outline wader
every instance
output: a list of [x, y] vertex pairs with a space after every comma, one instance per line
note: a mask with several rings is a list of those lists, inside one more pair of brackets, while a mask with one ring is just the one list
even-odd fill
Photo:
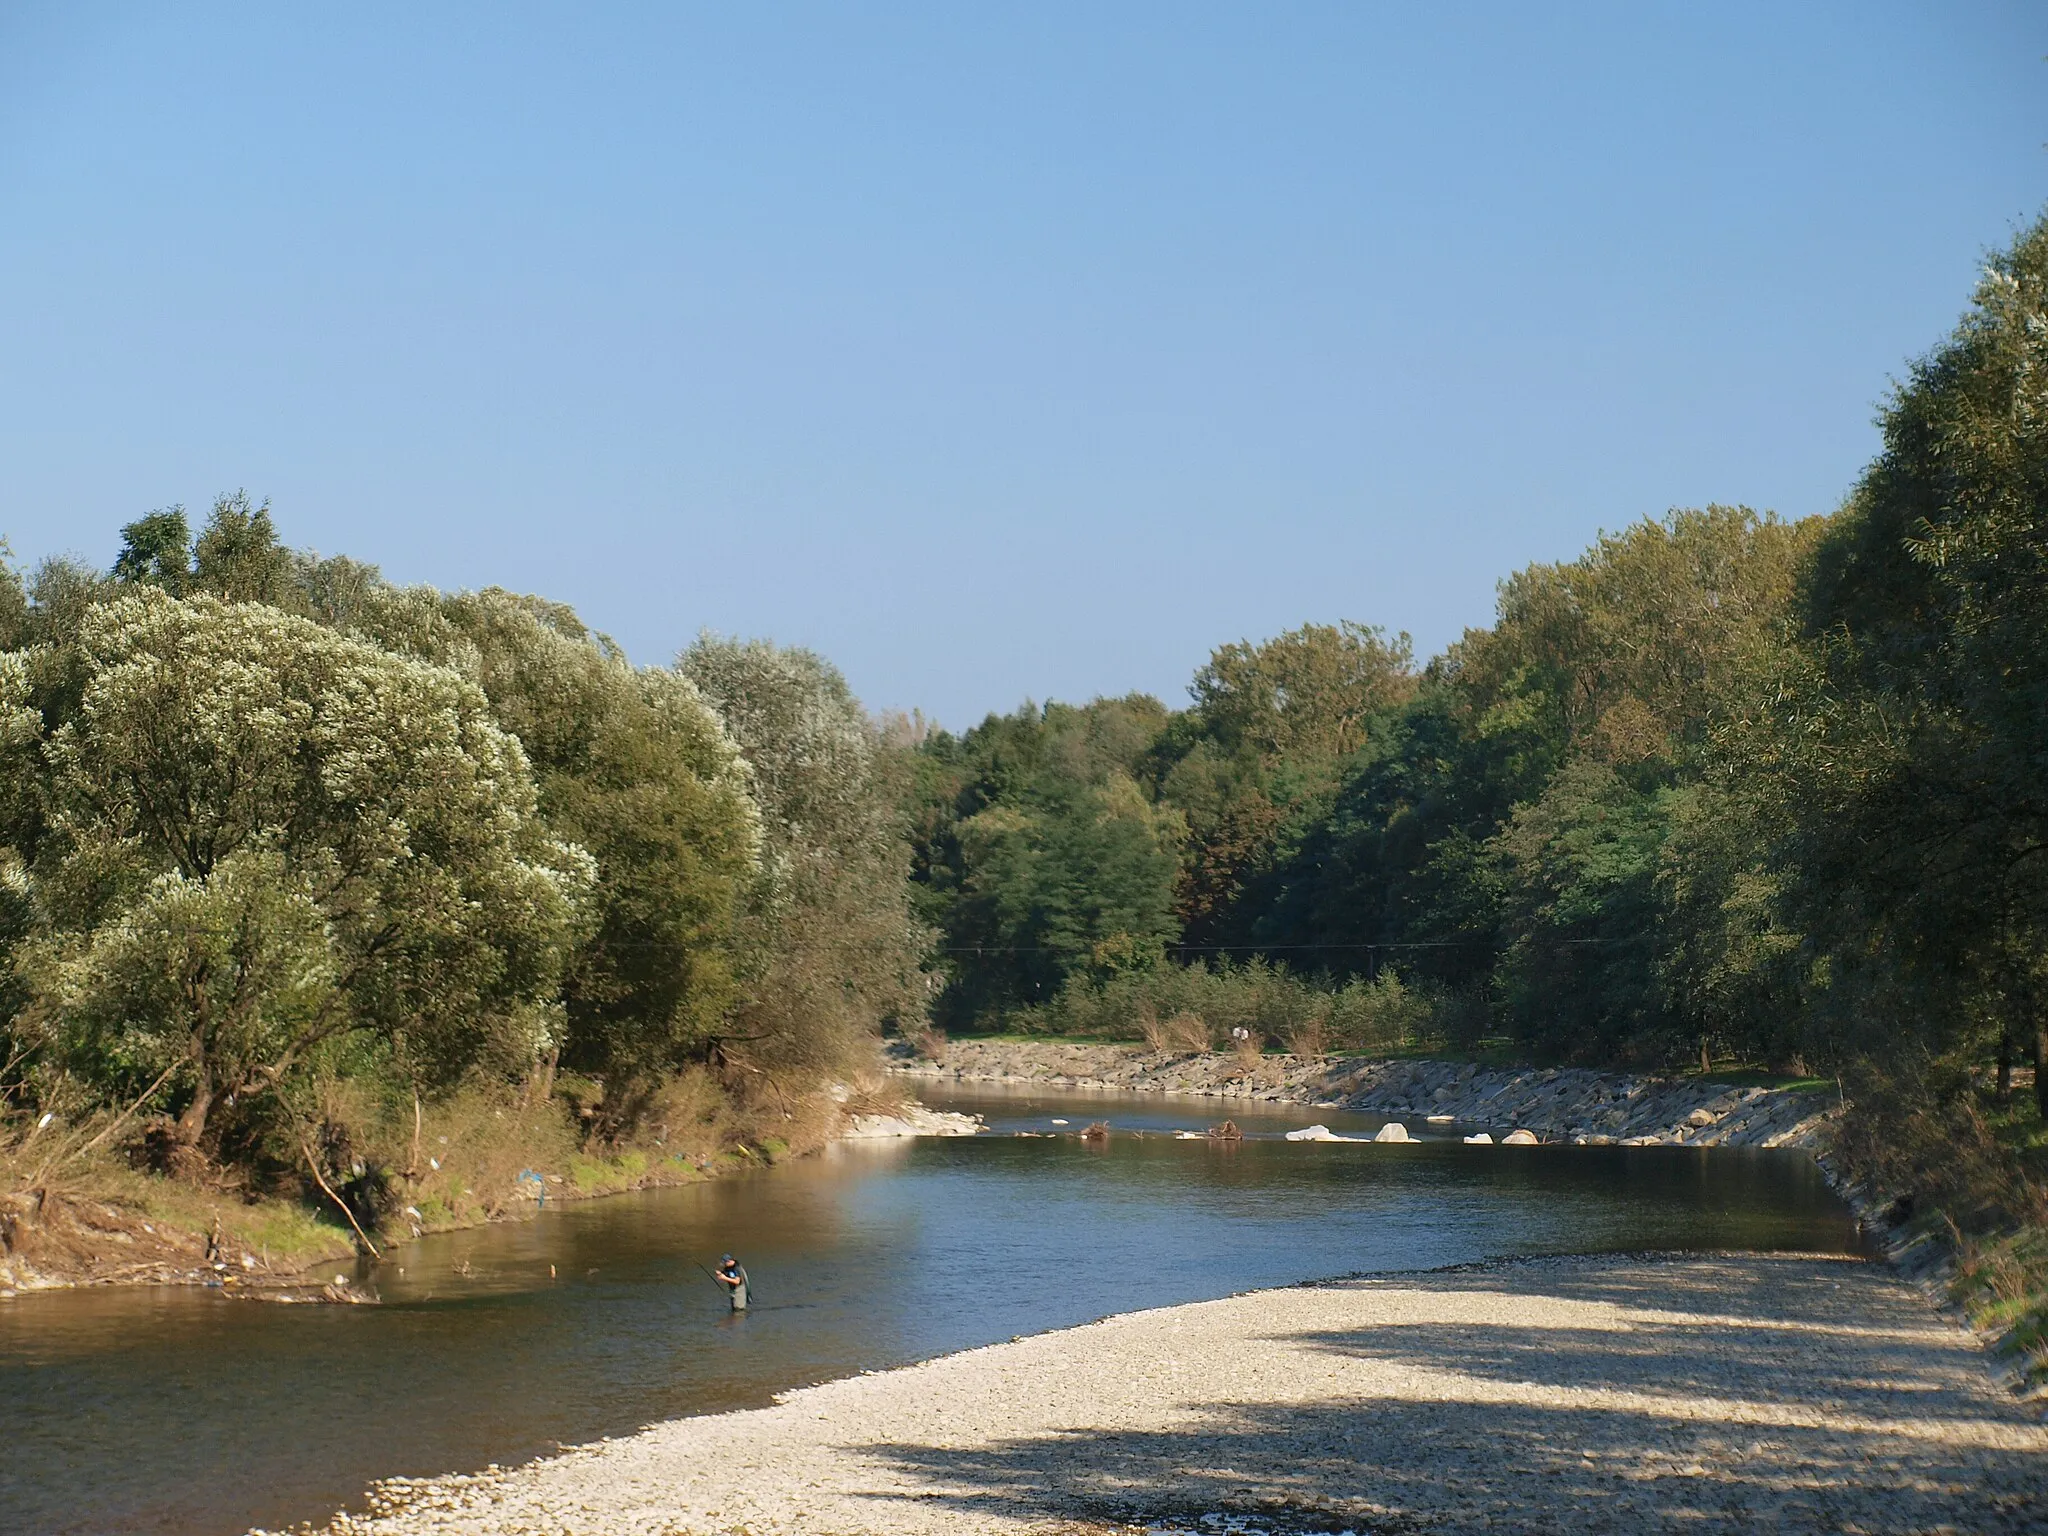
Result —
[[749, 1303], [749, 1285], [744, 1268], [739, 1270], [739, 1284], [730, 1287], [730, 1303], [732, 1311], [739, 1312], [747, 1310]]

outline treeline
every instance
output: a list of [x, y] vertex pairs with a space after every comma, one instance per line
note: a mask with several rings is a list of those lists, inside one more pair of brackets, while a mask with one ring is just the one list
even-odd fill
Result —
[[[1722, 1058], [1844, 1080], [1923, 1184], [1932, 1145], [1954, 1169], [1983, 1154], [1972, 1197], [2038, 1207], [2041, 1186], [2012, 1172], [2041, 1153], [2039, 1131], [2000, 1126], [2015, 1069], [2048, 1056], [2048, 222], [1993, 258], [1958, 330], [1911, 370], [1882, 411], [1883, 449], [1835, 515], [1788, 523], [1738, 507], [1681, 511], [1604, 538], [1575, 562], [1532, 566], [1502, 583], [1496, 621], [1418, 667], [1405, 641], [1359, 625], [1317, 626], [1216, 651], [1179, 712], [1143, 696], [1026, 708], [920, 745], [912, 815], [920, 910], [945, 939], [939, 1020], [950, 1027], [1130, 1033], [1171, 1020], [1220, 1041], [1228, 1027], [1353, 1042], [1494, 1039], [1537, 1059], [1658, 1068]], [[2035, 1072], [2037, 1107], [2048, 1117], [2048, 1072]]]
[[[126, 1105], [161, 1167], [317, 1168], [361, 1180], [363, 1138], [411, 1123], [416, 1163], [420, 1108], [481, 1084], [488, 1103], [534, 1103], [571, 1084], [589, 1135], [614, 1142], [636, 1134], [681, 1072], [693, 1071], [731, 1097], [800, 1096], [859, 1064], [879, 1027], [923, 1019], [929, 935], [910, 911], [898, 786], [875, 729], [832, 666], [806, 651], [705, 636], [666, 666], [637, 666], [562, 605], [494, 590], [453, 594], [386, 583], [370, 565], [289, 552], [263, 509], [238, 496], [219, 501], [196, 541], [178, 508], [133, 523], [110, 573], [61, 559], [0, 577], [0, 1083], [12, 1109], [82, 1122]], [[703, 1112], [705, 1080], [684, 1095]]]
[[[1347, 622], [1217, 649], [1177, 711], [1147, 696], [1026, 707], [959, 734], [876, 727], [829, 664], [804, 651], [706, 637], [666, 666], [636, 666], [560, 604], [493, 590], [452, 594], [386, 583], [371, 566], [286, 550], [264, 508], [225, 498], [195, 538], [178, 509], [133, 523], [110, 572], [59, 560], [0, 578], [0, 1085], [15, 1125], [133, 1110], [161, 1165], [350, 1169], [349, 1124], [420, 1127], [420, 1106], [480, 1087], [545, 1103], [566, 1089], [592, 1139], [617, 1141], [722, 1095], [784, 1100], [863, 1060], [878, 1029], [1004, 1029], [1310, 1048], [1499, 1047], [1532, 1058], [1653, 1069], [1723, 1059], [1839, 1079], [1870, 1167], [1988, 1211], [2042, 1213], [2048, 980], [2048, 222], [1993, 259], [1958, 330], [1911, 370], [1883, 411], [1883, 450], [1834, 515], [1790, 524], [1738, 507], [1674, 512], [1503, 582], [1495, 622], [1419, 665], [1405, 637]], [[2031, 1061], [2038, 1114], [2021, 1117], [2009, 1091]]]
[[[946, 935], [945, 1025], [1087, 1032], [1108, 1022], [1095, 997], [1111, 994], [1286, 1042], [1300, 1033], [1367, 1048], [1436, 1036], [1462, 1046], [1504, 1036], [1522, 1053], [1608, 1065], [1671, 1065], [1713, 1051], [1795, 1066], [1828, 1058], [1764, 956], [1782, 935], [1766, 915], [1755, 836], [1732, 831], [1722, 726], [1742, 715], [1789, 638], [1800, 573], [1824, 537], [1822, 519], [1791, 525], [1741, 509], [1713, 507], [1631, 527], [1569, 564], [1530, 567], [1503, 584], [1497, 621], [1418, 669], [1405, 641], [1359, 625], [1307, 626], [1265, 643], [1217, 650], [1178, 713], [1142, 697], [1027, 708], [921, 745], [916, 863], [926, 915]], [[1395, 988], [1406, 1007], [1363, 1007], [1360, 987]]]

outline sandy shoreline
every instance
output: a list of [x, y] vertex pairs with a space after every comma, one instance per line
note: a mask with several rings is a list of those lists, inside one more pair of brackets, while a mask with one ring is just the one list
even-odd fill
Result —
[[1976, 1341], [1883, 1267], [1843, 1260], [1747, 1256], [1538, 1260], [1280, 1290], [1144, 1312], [793, 1392], [772, 1408], [674, 1421], [514, 1470], [381, 1486], [366, 1513], [334, 1522], [336, 1536], [470, 1532], [658, 1536], [881, 1536], [1085, 1532], [1140, 1526], [1216, 1531], [1203, 1515], [1250, 1515], [1249, 1529], [1278, 1531], [2048, 1531], [2048, 1428], [1993, 1383]]

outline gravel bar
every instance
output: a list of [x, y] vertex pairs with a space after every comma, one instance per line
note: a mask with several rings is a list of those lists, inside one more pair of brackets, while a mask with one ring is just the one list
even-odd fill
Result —
[[512, 1470], [378, 1485], [366, 1509], [323, 1528], [334, 1536], [547, 1532], [547, 1536], [949, 1536], [1149, 1530], [1161, 1532], [2048, 1532], [2048, 1427], [1993, 1380], [1976, 1339], [1884, 1268], [1851, 1260], [1749, 1256], [1551, 1259], [1306, 1286], [1143, 1312], [796, 1391], [766, 1409], [676, 1420]]

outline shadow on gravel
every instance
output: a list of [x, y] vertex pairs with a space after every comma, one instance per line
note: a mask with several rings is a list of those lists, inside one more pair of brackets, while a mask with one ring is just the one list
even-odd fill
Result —
[[1197, 1406], [1199, 1425], [1169, 1432], [1081, 1431], [964, 1450], [902, 1445], [877, 1450], [931, 1485], [919, 1497], [986, 1516], [1190, 1522], [1211, 1511], [1257, 1514], [1268, 1530], [1388, 1532], [2048, 1532], [2048, 1470], [2023, 1410], [1998, 1398], [1972, 1348], [1945, 1348], [1916, 1299], [1858, 1284], [1852, 1265], [1779, 1272], [1760, 1288], [1751, 1269], [1692, 1266], [1680, 1290], [1640, 1266], [1616, 1275], [1495, 1272], [1432, 1277], [1401, 1289], [1502, 1295], [1504, 1319], [1519, 1294], [1613, 1303], [1663, 1315], [1622, 1328], [1422, 1323], [1278, 1337], [1272, 1343], [1301, 1351], [1304, 1376], [1322, 1375], [1331, 1355], [1378, 1369], [1389, 1393], [1311, 1405], [1227, 1401]]

